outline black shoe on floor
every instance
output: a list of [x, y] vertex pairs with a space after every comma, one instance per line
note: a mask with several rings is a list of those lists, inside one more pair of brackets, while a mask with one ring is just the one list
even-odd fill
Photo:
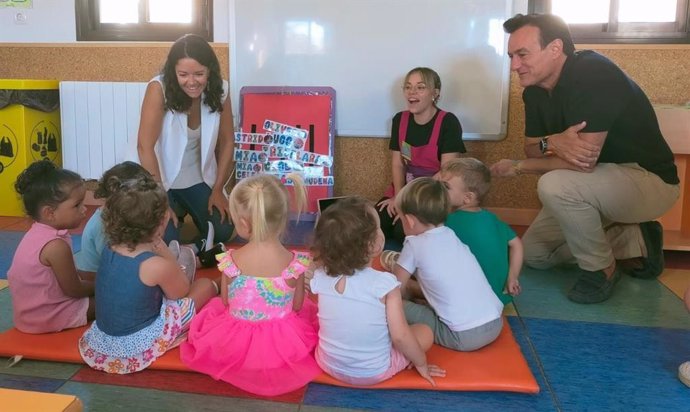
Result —
[[606, 275], [602, 270], [592, 272], [583, 270], [583, 273], [570, 290], [567, 295], [568, 299], [574, 302], [584, 304], [600, 303], [608, 299], [612, 296], [614, 288], [621, 276], [619, 268], [616, 268], [610, 279]]
[[197, 254], [202, 267], [206, 268], [215, 267], [217, 264], [216, 255], [226, 251], [226, 249], [222, 243], [217, 243], [211, 249], [207, 250], [202, 246], [201, 250]]
[[643, 265], [641, 268], [630, 269], [627, 273], [633, 277], [647, 279], [657, 278], [664, 271], [663, 236], [663, 228], [659, 222], [654, 221], [640, 223], [640, 227], [647, 251], [647, 257], [642, 257]]

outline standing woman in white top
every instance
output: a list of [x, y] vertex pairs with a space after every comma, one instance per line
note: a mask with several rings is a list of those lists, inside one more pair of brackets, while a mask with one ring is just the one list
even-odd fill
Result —
[[232, 235], [233, 227], [229, 218], [228, 201], [223, 189], [231, 175], [233, 159], [233, 136], [234, 128], [227, 81], [222, 80], [218, 59], [208, 42], [198, 35], [188, 34], [177, 40], [171, 48], [161, 74], [150, 81], [147, 87], [143, 101], [137, 148], [140, 162], [163, 186], [167, 192], [173, 212], [165, 234], [166, 241], [179, 238], [177, 216], [189, 213], [201, 235], [195, 242], [200, 251], [208, 233], [208, 221], [213, 224], [215, 234], [214, 243], [227, 241]]

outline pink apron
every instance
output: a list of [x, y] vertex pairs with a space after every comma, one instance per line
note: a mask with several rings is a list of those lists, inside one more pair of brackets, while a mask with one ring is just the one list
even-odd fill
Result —
[[[410, 162], [403, 158], [405, 169], [406, 183], [418, 177], [432, 176], [440, 170], [440, 161], [438, 158], [438, 143], [442, 121], [447, 112], [439, 109], [432, 131], [429, 141], [426, 145], [418, 147], [410, 147]], [[410, 111], [403, 111], [401, 117], [398, 134], [399, 142], [399, 147], [402, 149], [406, 136], [410, 115]], [[392, 182], [383, 196], [390, 198], [394, 197], [394, 187]]]

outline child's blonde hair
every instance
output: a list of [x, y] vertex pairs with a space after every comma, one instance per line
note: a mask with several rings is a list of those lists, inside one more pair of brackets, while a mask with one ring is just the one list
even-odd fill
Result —
[[421, 177], [415, 179], [403, 187], [396, 197], [396, 206], [400, 212], [414, 216], [422, 223], [426, 224], [439, 225], [444, 223], [450, 210], [450, 203], [447, 189], [443, 183], [430, 177]]
[[440, 175], [450, 175], [454, 177], [459, 177], [462, 179], [467, 191], [475, 193], [480, 204], [489, 191], [491, 183], [491, 173], [489, 169], [484, 163], [477, 159], [473, 158], [457, 158], [448, 161], [443, 164], [440, 170]]
[[[251, 227], [251, 239], [262, 242], [272, 235], [281, 235], [286, 228], [289, 212], [289, 193], [286, 187], [277, 176], [266, 174], [259, 174], [241, 180], [232, 190], [229, 199], [229, 206], [232, 218], [242, 218], [247, 220]], [[290, 174], [285, 177], [293, 182], [296, 211], [300, 214], [306, 202], [306, 188], [301, 177], [296, 174]]]

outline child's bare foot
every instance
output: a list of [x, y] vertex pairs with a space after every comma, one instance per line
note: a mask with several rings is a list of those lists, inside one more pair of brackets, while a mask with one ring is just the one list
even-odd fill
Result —
[[385, 250], [381, 253], [380, 260], [381, 265], [385, 271], [392, 272], [399, 257], [400, 253], [396, 251], [390, 250]]

